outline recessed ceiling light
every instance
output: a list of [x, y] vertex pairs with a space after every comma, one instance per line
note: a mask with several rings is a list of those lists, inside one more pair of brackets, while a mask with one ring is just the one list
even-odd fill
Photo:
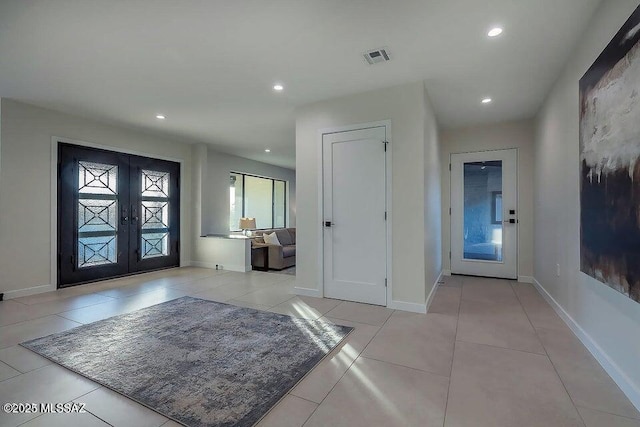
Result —
[[487, 98], [482, 99], [482, 101], [480, 101], [484, 104], [487, 104], [492, 102], [492, 98], [487, 97]]
[[282, 84], [275, 84], [273, 87], [274, 90], [277, 91], [282, 91], [284, 88]]
[[159, 114], [155, 116], [157, 117], [155, 118], [162, 120], [166, 119], [165, 115]]
[[487, 35], [490, 37], [496, 37], [503, 33], [503, 29], [499, 27], [495, 27], [491, 29], [490, 30]]
[[266, 153], [270, 153], [272, 151], [270, 149], [266, 149], [264, 150]]

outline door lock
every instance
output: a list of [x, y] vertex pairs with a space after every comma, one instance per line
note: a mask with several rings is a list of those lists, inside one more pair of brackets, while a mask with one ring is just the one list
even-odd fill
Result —
[[331, 225], [333, 225], [331, 221], [325, 221], [324, 223], [325, 227], [329, 228], [333, 226]]

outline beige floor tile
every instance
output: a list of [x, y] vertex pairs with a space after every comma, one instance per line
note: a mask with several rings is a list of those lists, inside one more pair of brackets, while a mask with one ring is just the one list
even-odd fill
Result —
[[62, 299], [58, 299], [47, 302], [38, 303], [28, 306], [32, 309], [39, 309], [43, 312], [47, 312], [47, 314], [57, 314], [63, 312], [103, 303], [113, 301], [113, 298], [108, 297], [98, 294], [85, 294]]
[[463, 284], [463, 276], [457, 275], [443, 275], [441, 280], [445, 283], [441, 286], [452, 287], [454, 287], [461, 288]]
[[511, 281], [497, 279], [464, 277], [461, 298], [462, 301], [474, 301], [498, 303], [502, 304], [519, 305], [518, 300], [512, 288]]
[[340, 303], [332, 310], [325, 314], [330, 317], [348, 320], [355, 322], [368, 324], [376, 326], [382, 326], [394, 311], [384, 307], [345, 301]]
[[448, 377], [450, 373], [456, 334], [456, 326], [457, 320], [455, 316], [439, 314], [415, 314], [396, 311], [389, 319], [370, 343], [361, 356], [422, 370], [435, 374]]
[[117, 393], [105, 388], [100, 388], [73, 400], [77, 402], [86, 404], [86, 410], [112, 425], [120, 427], [158, 427], [167, 422], [167, 418]]
[[380, 327], [364, 324], [360, 324], [339, 319], [332, 319], [324, 317], [321, 320], [330, 322], [341, 325], [354, 327], [354, 330], [347, 336], [343, 342], [326, 357], [306, 376], [301, 381], [290, 393], [313, 402], [319, 403], [323, 400], [348, 369], [358, 356], [366, 347], [378, 331]]
[[620, 389], [572, 332], [568, 329], [562, 331], [539, 328], [538, 333], [547, 352], [557, 371], [576, 405], [631, 418], [640, 418], [640, 414]]
[[255, 427], [301, 427], [317, 407], [317, 404], [292, 395], [288, 395], [278, 403]]
[[52, 314], [48, 308], [40, 306], [32, 306], [17, 302], [14, 300], [0, 301], [0, 327], [25, 321], [47, 316], [47, 315]]
[[17, 345], [0, 350], [0, 360], [15, 369], [23, 373], [25, 373], [53, 363], [47, 359], [21, 346]]
[[548, 358], [541, 355], [457, 341], [454, 356], [445, 427], [473, 426], [478, 427], [556, 427], [583, 426], [578, 414]]
[[439, 285], [428, 309], [428, 313], [433, 314], [444, 314], [457, 316], [458, 314], [461, 296], [461, 288], [444, 286]]
[[640, 420], [627, 418], [583, 407], [578, 407], [578, 410], [584, 422], [586, 427], [640, 427]]
[[113, 298], [124, 298], [135, 295], [167, 289], [185, 283], [195, 281], [185, 276], [177, 276], [175, 277], [170, 277], [156, 278], [152, 280], [102, 291], [99, 292], [100, 295], [107, 296]]
[[235, 300], [231, 299], [233, 300], [229, 300], [225, 303], [240, 307], [256, 309], [257, 310], [267, 311], [271, 308], [269, 306], [257, 304], [251, 302], [238, 300]]
[[70, 329], [79, 325], [79, 323], [54, 315], [44, 317], [6, 326], [0, 327], [0, 348], [12, 347], [22, 342]]
[[[57, 365], [52, 364], [19, 376], [0, 382], [0, 402], [66, 403], [99, 387], [99, 385], [85, 378]], [[4, 427], [15, 426], [34, 418], [40, 414], [7, 414], [0, 411], [0, 424]]]
[[14, 377], [21, 374], [21, 372], [2, 362], [0, 362], [0, 381]]
[[294, 294], [289, 290], [275, 290], [267, 288], [267, 289], [256, 290], [236, 298], [236, 300], [245, 301], [256, 304], [265, 305], [271, 307], [275, 306], [294, 297]]
[[87, 413], [48, 414], [42, 415], [20, 426], [21, 427], [108, 427], [109, 425], [90, 413], [86, 412]]
[[301, 296], [294, 296], [288, 300], [271, 308], [270, 310], [277, 313], [284, 314], [294, 317], [314, 320], [319, 318], [329, 311], [336, 307], [341, 301], [330, 299]]
[[184, 292], [169, 288], [134, 295], [124, 298], [114, 299], [108, 302], [92, 306], [60, 313], [59, 315], [67, 319], [86, 324], [121, 314], [128, 313], [143, 308], [185, 296]]
[[514, 283], [513, 288], [529, 319], [534, 328], [544, 328], [551, 329], [568, 330], [567, 326], [546, 301], [533, 285], [522, 283]]
[[448, 379], [416, 370], [369, 359], [358, 358], [308, 420], [304, 427], [327, 426], [354, 426], [442, 426], [446, 403]]
[[537, 353], [544, 354], [544, 349], [520, 304], [495, 303], [478, 300], [462, 300], [460, 307], [457, 334], [457, 340]]

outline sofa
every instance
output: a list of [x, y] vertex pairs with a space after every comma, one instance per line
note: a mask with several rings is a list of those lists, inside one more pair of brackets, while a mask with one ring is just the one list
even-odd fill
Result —
[[[275, 232], [281, 245], [268, 245], [268, 269], [281, 270], [296, 265], [296, 228], [280, 228], [278, 229], [270, 229], [254, 231], [252, 244], [254, 247], [265, 245], [262, 235], [266, 233], [269, 234]], [[254, 255], [252, 250], [252, 265], [260, 265], [264, 266], [264, 259], [262, 259], [261, 250]]]

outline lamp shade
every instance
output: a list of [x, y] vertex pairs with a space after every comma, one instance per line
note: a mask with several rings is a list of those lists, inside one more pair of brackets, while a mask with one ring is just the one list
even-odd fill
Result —
[[256, 222], [255, 218], [243, 218], [245, 217], [241, 218], [240, 217], [239, 228], [243, 230], [250, 229], [255, 229], [256, 227]]

